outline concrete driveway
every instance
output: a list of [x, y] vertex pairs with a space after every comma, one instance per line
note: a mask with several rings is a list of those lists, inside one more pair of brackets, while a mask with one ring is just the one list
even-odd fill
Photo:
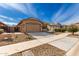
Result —
[[55, 34], [51, 34], [46, 32], [33, 32], [35, 33], [31, 32], [33, 33], [27, 33], [29, 34], [36, 38], [47, 38], [45, 37], [49, 38], [47, 37], [53, 37], [54, 35]]

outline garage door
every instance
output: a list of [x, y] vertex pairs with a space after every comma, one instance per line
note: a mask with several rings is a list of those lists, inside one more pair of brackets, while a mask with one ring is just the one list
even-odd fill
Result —
[[26, 25], [26, 31], [29, 32], [40, 32], [41, 30], [41, 28], [40, 24], [37, 24], [29, 23], [27, 24]]

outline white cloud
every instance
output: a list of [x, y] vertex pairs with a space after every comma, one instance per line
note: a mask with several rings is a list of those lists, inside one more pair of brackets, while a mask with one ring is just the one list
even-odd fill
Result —
[[3, 22], [6, 24], [10, 26], [15, 25], [17, 25], [17, 23], [13, 22]]
[[19, 11], [25, 14], [28, 14], [28, 8], [27, 10], [25, 6], [21, 4], [16, 4], [14, 3], [10, 4], [11, 3], [7, 4], [6, 5], [17, 10], [18, 11]]
[[27, 14], [28, 13], [26, 9], [22, 4], [10, 3], [6, 3], [4, 4], [0, 4], [0, 6], [6, 9], [11, 9], [12, 11], [12, 8], [17, 10], [18, 11], [23, 12], [21, 13]]
[[[63, 10], [64, 10], [65, 7], [64, 7], [64, 5], [60, 9], [51, 19], [52, 21], [54, 21], [54, 22], [61, 22], [63, 24], [65, 23], [66, 24], [67, 23], [68, 24], [68, 23], [73, 23], [76, 22], [78, 19], [74, 19], [72, 17], [74, 17], [74, 15], [76, 15], [77, 12], [79, 14], [78, 11], [79, 11], [79, 4], [74, 4], [65, 10], [66, 10], [62, 13]], [[79, 15], [77, 15], [78, 17]], [[69, 19], [67, 19], [68, 17]], [[64, 20], [66, 20], [64, 21]], [[62, 14], [61, 13], [62, 13]], [[72, 19], [71, 18], [72, 18]], [[76, 21], [75, 20], [76, 20]]]
[[[79, 7], [79, 4], [75, 4], [74, 8], [70, 10], [70, 13], [72, 11], [71, 17], [69, 17], [69, 14], [68, 15], [66, 15], [67, 16], [70, 18], [66, 20], [66, 18], [64, 22], [62, 22], [62, 24], [72, 24], [72, 23], [76, 23], [79, 22], [79, 8], [78, 7]], [[65, 15], [64, 16], [65, 16]]]
[[57, 22], [62, 22], [62, 21], [67, 19], [68, 20], [67, 18], [69, 18], [73, 17], [76, 13], [77, 11], [78, 13], [79, 8], [79, 4], [73, 4], [75, 5], [69, 6], [71, 7], [67, 9], [61, 16], [56, 19], [57, 20], [59, 21]]
[[5, 20], [6, 19], [0, 18], [0, 22], [4, 22]]
[[9, 21], [17, 21], [12, 18], [4, 15], [0, 15], [0, 18], [3, 18]]
[[51, 20], [55, 22], [57, 22], [57, 19], [61, 14], [65, 7], [64, 8], [64, 4], [59, 10], [60, 11], [56, 12], [56, 14], [51, 17]]
[[9, 18], [7, 16], [1, 15], [0, 16], [2, 18]]
[[35, 17], [38, 17], [37, 13], [34, 7], [35, 6], [31, 6], [33, 5], [29, 3], [27, 4], [26, 5], [28, 10], [31, 15]]
[[78, 13], [74, 13], [76, 14], [72, 16], [74, 17], [72, 17], [68, 20], [64, 22], [61, 23], [64, 24], [69, 24], [78, 23], [79, 21], [79, 12], [76, 12]]
[[6, 4], [0, 3], [0, 7], [2, 7], [6, 9], [10, 9], [8, 5], [7, 7]]
[[0, 22], [2, 22], [6, 24], [11, 26], [12, 25], [16, 25], [18, 23], [14, 22], [9, 22], [4, 20], [6, 19], [0, 18]]
[[35, 8], [31, 5], [33, 4], [27, 3], [26, 5], [14, 3], [6, 3], [4, 4], [0, 4], [0, 6], [6, 9], [11, 9], [12, 11], [12, 8], [25, 14], [31, 16], [37, 17], [37, 14]]
[[68, 24], [78, 23], [79, 21], [79, 17], [77, 18], [75, 18], [71, 20], [66, 21], [61, 24], [63, 24], [70, 25]]

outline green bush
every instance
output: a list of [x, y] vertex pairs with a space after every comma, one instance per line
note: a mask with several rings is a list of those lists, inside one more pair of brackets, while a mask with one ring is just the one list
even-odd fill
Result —
[[63, 28], [58, 28], [60, 29], [55, 29], [55, 32], [65, 32], [67, 30]]
[[4, 29], [0, 29], [0, 33], [1, 35], [4, 31]]
[[54, 28], [55, 32], [60, 32], [60, 29], [55, 29]]
[[63, 28], [62, 27], [61, 32], [65, 32], [67, 30]]

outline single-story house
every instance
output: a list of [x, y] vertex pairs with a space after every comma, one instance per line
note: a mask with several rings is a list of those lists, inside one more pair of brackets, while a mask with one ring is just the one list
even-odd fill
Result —
[[48, 31], [49, 32], [56, 32], [53, 30], [57, 29], [62, 28], [62, 25], [58, 23], [52, 23], [54, 24], [49, 24], [47, 25]]
[[19, 22], [16, 26], [10, 26], [3, 24], [5, 23], [0, 22], [0, 28], [5, 30], [5, 32], [24, 32], [22, 33], [31, 32], [42, 32], [47, 31], [47, 23], [41, 21], [35, 18], [26, 18], [28, 19], [24, 19]]
[[22, 20], [17, 26], [18, 29], [17, 30], [21, 32], [39, 32], [43, 31], [43, 22], [40, 21], [40, 20], [33, 18], [29, 18]]
[[18, 29], [18, 27], [14, 26], [10, 26], [8, 27], [9, 31], [7, 32], [19, 32]]
[[79, 30], [79, 23], [75, 23], [73, 24], [72, 25], [78, 28]]
[[5, 32], [9, 31], [8, 30], [8, 26], [5, 24], [1, 22], [0, 23], [0, 29], [4, 29]]

